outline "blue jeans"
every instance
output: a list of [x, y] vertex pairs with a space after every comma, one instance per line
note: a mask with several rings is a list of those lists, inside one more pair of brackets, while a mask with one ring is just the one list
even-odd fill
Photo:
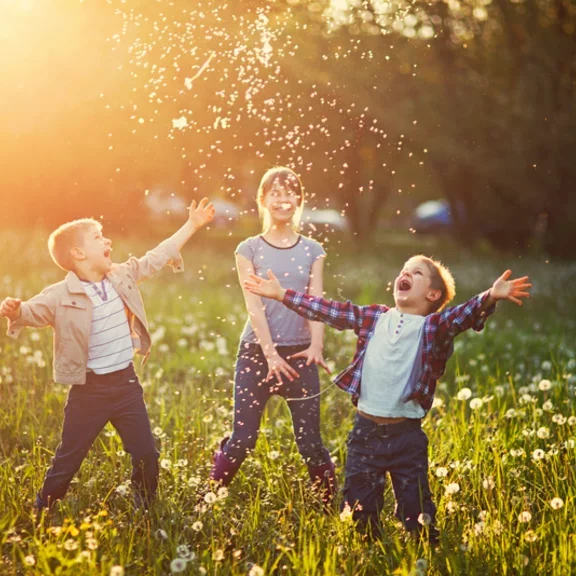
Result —
[[45, 478], [44, 484], [36, 499], [36, 508], [43, 508], [64, 497], [74, 475], [79, 469], [91, 446], [107, 422], [111, 422], [122, 440], [125, 451], [131, 455], [133, 469], [131, 480], [138, 501], [147, 504], [156, 492], [158, 480], [158, 461], [159, 453], [155, 445], [143, 397], [143, 390], [134, 371], [133, 364], [125, 369], [100, 376], [90, 371], [87, 375], [86, 385], [74, 385], [70, 389], [65, 407], [61, 441]]
[[347, 505], [353, 510], [353, 518], [358, 521], [359, 528], [364, 529], [370, 528], [374, 533], [380, 530], [379, 516], [383, 506], [383, 497], [387, 471], [390, 475], [396, 500], [395, 515], [410, 532], [419, 531], [423, 526], [417, 521], [421, 513], [428, 514], [430, 521], [430, 540], [438, 536], [434, 525], [436, 509], [432, 501], [428, 480], [428, 438], [421, 428], [420, 420], [409, 419], [396, 424], [379, 424], [356, 413], [354, 426], [348, 437], [348, 450], [345, 472], [344, 498], [343, 507]]
[[[291, 382], [284, 378], [281, 385], [275, 379], [265, 382], [269, 367], [260, 345], [243, 342], [240, 345], [235, 369], [234, 412], [233, 433], [222, 449], [228, 460], [238, 463], [243, 461], [256, 444], [263, 411], [268, 400], [273, 395], [278, 395], [288, 400], [288, 406], [291, 413], [295, 438], [300, 454], [310, 468], [325, 465], [331, 461], [329, 454], [323, 444], [320, 431], [320, 397], [300, 400], [318, 394], [320, 390], [318, 370], [315, 364], [307, 366], [305, 359], [287, 359], [288, 363], [299, 373], [300, 377]], [[284, 360], [289, 356], [308, 348], [308, 344], [298, 346], [278, 346], [277, 351]]]

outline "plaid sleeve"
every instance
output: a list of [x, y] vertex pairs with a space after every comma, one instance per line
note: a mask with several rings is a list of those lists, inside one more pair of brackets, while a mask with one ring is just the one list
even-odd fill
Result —
[[489, 291], [485, 291], [460, 305], [448, 308], [440, 313], [435, 314], [436, 318], [437, 332], [438, 336], [447, 343], [454, 339], [460, 333], [471, 328], [479, 333], [484, 327], [486, 320], [495, 310], [497, 306], [493, 305], [487, 309], [483, 309], [484, 304], [489, 295]]
[[320, 321], [330, 326], [339, 330], [354, 329], [357, 333], [361, 328], [364, 315], [364, 307], [358, 306], [353, 304], [349, 301], [343, 302], [328, 300], [318, 297], [288, 289], [285, 294], [283, 301], [284, 305], [301, 316], [313, 321]]

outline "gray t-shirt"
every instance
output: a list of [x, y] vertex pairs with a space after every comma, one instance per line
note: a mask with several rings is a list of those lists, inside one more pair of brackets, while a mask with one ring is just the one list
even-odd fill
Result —
[[[313, 263], [320, 257], [325, 257], [326, 253], [320, 244], [313, 239], [300, 235], [298, 240], [292, 247], [280, 248], [271, 245], [259, 235], [247, 239], [239, 244], [235, 253], [240, 255], [252, 262], [256, 275], [266, 278], [267, 270], [271, 269], [277, 277], [284, 288], [289, 288], [301, 292], [307, 292]], [[309, 343], [311, 339], [309, 321], [290, 310], [280, 302], [265, 298], [261, 298], [265, 308], [266, 318], [273, 342], [278, 345], [296, 345]], [[242, 342], [259, 343], [248, 318], [241, 338]]]

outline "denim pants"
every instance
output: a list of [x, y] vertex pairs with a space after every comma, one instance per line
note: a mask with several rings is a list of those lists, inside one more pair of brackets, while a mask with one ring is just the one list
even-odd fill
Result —
[[86, 385], [74, 385], [70, 389], [65, 407], [61, 441], [45, 478], [44, 484], [36, 499], [36, 508], [43, 508], [64, 497], [74, 475], [79, 469], [91, 446], [107, 422], [111, 422], [119, 434], [126, 452], [130, 454], [133, 468], [131, 482], [138, 502], [147, 504], [156, 492], [158, 480], [158, 463], [159, 453], [155, 445], [143, 396], [143, 391], [132, 364], [125, 369], [103, 375], [88, 372]]
[[[256, 445], [262, 414], [268, 399], [273, 395], [278, 395], [286, 399], [291, 413], [295, 438], [299, 452], [310, 468], [325, 465], [331, 461], [329, 454], [323, 444], [320, 431], [320, 397], [305, 399], [319, 393], [320, 389], [318, 370], [316, 364], [306, 365], [306, 360], [301, 358], [286, 360], [299, 374], [299, 378], [291, 382], [284, 377], [281, 385], [276, 379], [265, 382], [269, 367], [260, 345], [241, 342], [235, 368], [234, 413], [233, 433], [223, 448], [224, 453], [228, 459], [234, 462], [242, 462]], [[290, 356], [308, 348], [309, 344], [298, 346], [278, 346], [277, 350], [281, 357], [286, 359]]]
[[343, 507], [347, 505], [353, 510], [353, 518], [358, 521], [359, 528], [364, 529], [370, 528], [374, 533], [380, 530], [379, 516], [383, 506], [383, 498], [387, 471], [390, 475], [396, 501], [395, 515], [404, 525], [408, 531], [413, 532], [423, 528], [418, 519], [421, 512], [430, 516], [430, 539], [438, 535], [434, 526], [436, 508], [432, 501], [428, 480], [428, 439], [421, 427], [420, 420], [406, 420], [396, 424], [378, 424], [356, 413], [354, 426], [348, 437], [348, 450], [345, 472], [344, 498]]

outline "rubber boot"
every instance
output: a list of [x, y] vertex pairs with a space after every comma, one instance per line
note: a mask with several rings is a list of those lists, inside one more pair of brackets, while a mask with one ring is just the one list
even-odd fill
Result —
[[231, 460], [224, 454], [223, 449], [226, 443], [230, 439], [227, 437], [222, 440], [219, 449], [214, 453], [213, 466], [209, 476], [211, 481], [217, 482], [222, 486], [227, 486], [230, 484], [241, 465], [241, 462], [235, 462]]

